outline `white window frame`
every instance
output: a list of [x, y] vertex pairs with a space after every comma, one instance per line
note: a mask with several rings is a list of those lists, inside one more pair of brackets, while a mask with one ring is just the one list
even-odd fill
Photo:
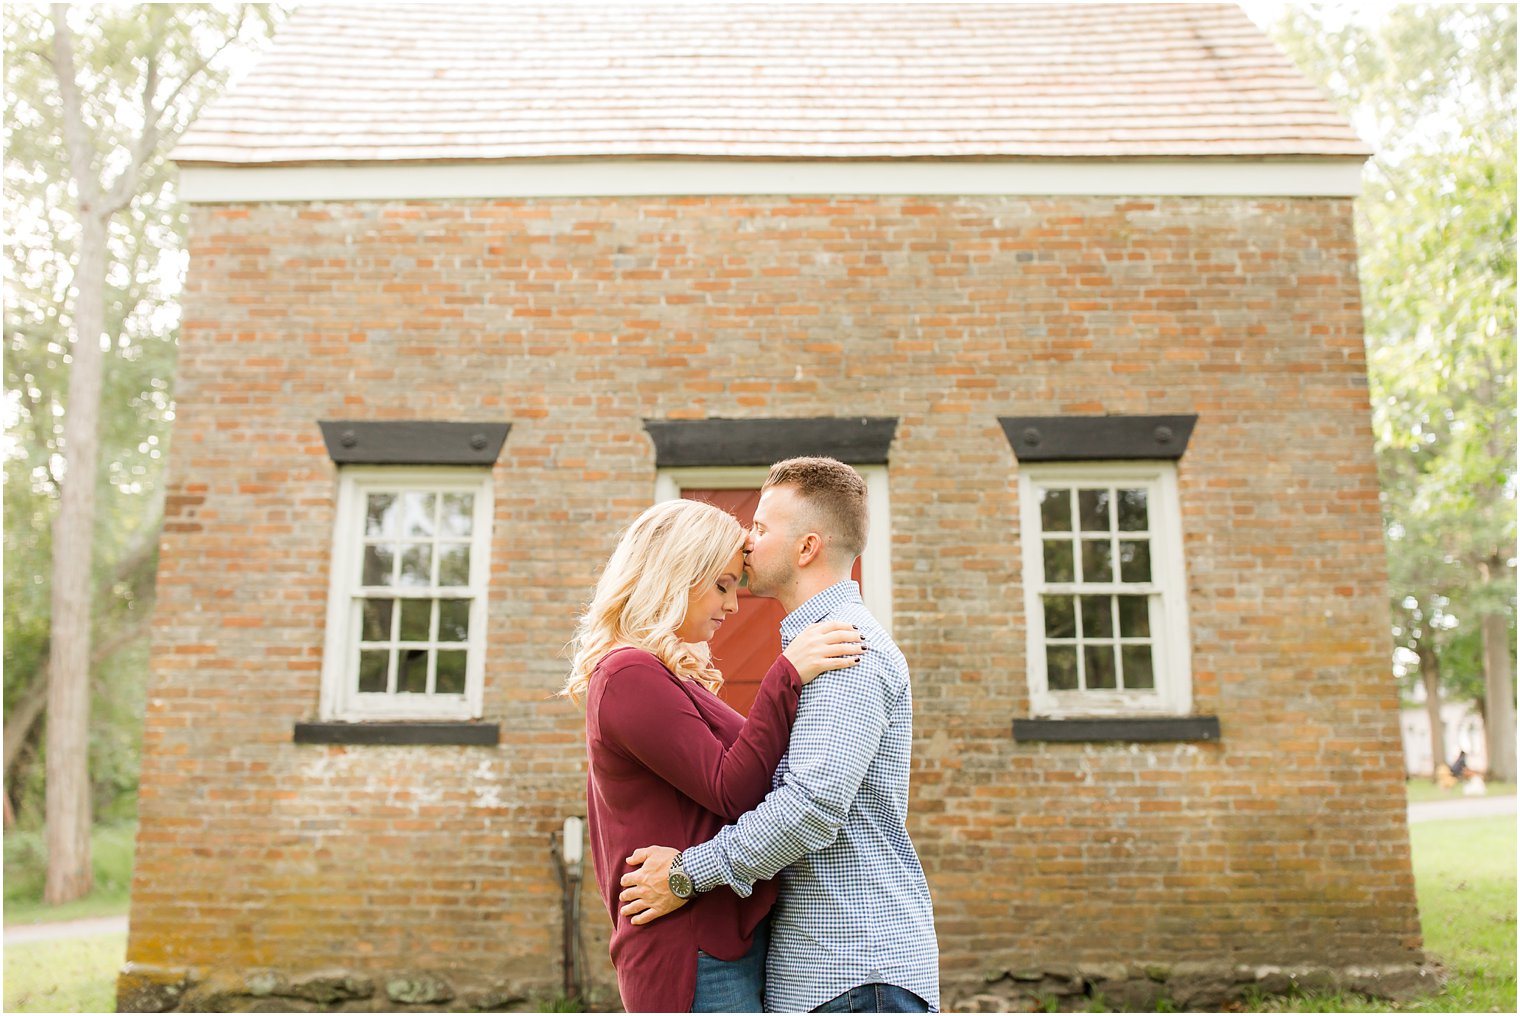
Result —
[[[1027, 631], [1027, 670], [1032, 716], [1044, 718], [1168, 715], [1188, 715], [1192, 708], [1191, 649], [1186, 598], [1187, 591], [1176, 465], [1168, 461], [1138, 462], [1072, 462], [1027, 464], [1019, 471], [1020, 537]], [[1147, 488], [1152, 581], [1144, 587], [1152, 597], [1151, 612], [1155, 691], [1093, 690], [1049, 690], [1046, 663], [1043, 594], [1069, 594], [1080, 591], [1117, 593], [1134, 592], [1136, 586], [1119, 584], [1045, 584], [1043, 534], [1037, 487], [1046, 484], [1105, 486], [1111, 484]]]
[[[869, 521], [866, 546], [861, 558], [863, 583], [862, 598], [866, 607], [888, 633], [892, 633], [891, 525], [888, 474], [886, 465], [853, 465], [867, 483]], [[681, 489], [759, 489], [769, 474], [770, 466], [668, 467], [657, 471], [654, 501], [658, 503], [679, 498]]]
[[[344, 722], [392, 720], [460, 721], [478, 719], [482, 714], [492, 519], [494, 515], [491, 470], [483, 468], [342, 467], [339, 476], [322, 675], [320, 713], [322, 720]], [[459, 695], [358, 693], [358, 646], [361, 630], [361, 602], [367, 595], [361, 583], [367, 494], [394, 491], [473, 494], [469, 587], [459, 591], [471, 599], [464, 694]]]

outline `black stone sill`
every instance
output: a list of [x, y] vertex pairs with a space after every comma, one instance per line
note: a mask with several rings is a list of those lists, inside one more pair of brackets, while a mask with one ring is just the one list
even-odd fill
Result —
[[1018, 741], [1068, 742], [1161, 742], [1216, 741], [1220, 739], [1220, 725], [1216, 716], [1191, 716], [1187, 717], [1146, 717], [1055, 719], [1013, 719], [1013, 738]]
[[500, 723], [462, 722], [420, 722], [297, 722], [294, 726], [294, 742], [300, 744], [409, 745], [477, 745], [496, 746], [500, 740]]

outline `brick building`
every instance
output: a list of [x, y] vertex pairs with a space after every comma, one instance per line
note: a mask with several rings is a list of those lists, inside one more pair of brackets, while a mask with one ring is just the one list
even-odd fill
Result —
[[[561, 990], [566, 940], [580, 936], [593, 1000], [616, 1005], [596, 893], [566, 908], [554, 839], [585, 806], [581, 714], [557, 697], [574, 620], [621, 526], [654, 499], [696, 493], [745, 511], [768, 462], [793, 453], [827, 452], [858, 465], [871, 484], [874, 526], [860, 581], [912, 662], [916, 702], [912, 829], [935, 897], [947, 1008], [992, 1008], [1041, 995], [1200, 1006], [1305, 979], [1397, 993], [1424, 975], [1404, 815], [1398, 703], [1387, 669], [1386, 603], [1352, 218], [1365, 146], [1238, 9], [1226, 5], [544, 8], [480, 6], [303, 9], [261, 64], [188, 134], [177, 154], [192, 211], [174, 439], [170, 459], [123, 1008], [528, 1008]], [[740, 645], [718, 648], [739, 700], [766, 643], [764, 603]]]

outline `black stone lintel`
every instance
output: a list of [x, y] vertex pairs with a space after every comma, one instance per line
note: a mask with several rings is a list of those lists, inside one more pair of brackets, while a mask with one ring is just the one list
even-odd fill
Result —
[[300, 744], [438, 745], [475, 745], [496, 746], [500, 740], [500, 724], [493, 722], [449, 722], [418, 721], [414, 722], [297, 722], [294, 726], [294, 742]]
[[771, 419], [644, 420], [644, 425], [655, 446], [657, 468], [712, 466], [767, 466], [784, 459], [801, 456], [828, 456], [853, 465], [886, 464], [898, 418], [827, 417], [817, 418]]
[[1013, 719], [1013, 738], [1018, 741], [1075, 742], [1101, 742], [1106, 741], [1141, 742], [1218, 741], [1221, 735], [1217, 716], [1188, 716], [1184, 717], [1143, 717], [1060, 719]]
[[340, 421], [318, 421], [328, 451], [333, 461], [340, 465], [408, 465], [441, 466], [447, 465], [488, 466], [494, 465], [512, 424], [499, 422], [405, 421]]
[[1000, 417], [999, 421], [1019, 462], [1156, 459], [1175, 460], [1182, 457], [1198, 418], [1195, 414], [1160, 416], [1124, 416]]

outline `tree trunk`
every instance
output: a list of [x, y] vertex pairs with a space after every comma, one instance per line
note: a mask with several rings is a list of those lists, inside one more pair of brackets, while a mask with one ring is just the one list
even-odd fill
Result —
[[13, 707], [7, 711], [4, 720], [4, 770], [6, 785], [13, 765], [19, 756], [35, 725], [44, 713], [48, 697], [48, 663], [45, 659], [33, 681]]
[[[1487, 775], [1489, 779], [1512, 783], [1516, 781], [1516, 717], [1512, 662], [1510, 657], [1509, 628], [1506, 616], [1497, 610], [1482, 614], [1480, 619], [1485, 677], [1485, 710], [1484, 725], [1487, 747]], [[1503, 562], [1495, 559], [1482, 565], [1482, 575], [1485, 581], [1494, 581], [1505, 572]]]
[[1441, 694], [1439, 664], [1438, 658], [1433, 650], [1423, 645], [1418, 651], [1422, 684], [1424, 688], [1426, 709], [1430, 730], [1432, 761], [1431, 779], [1438, 780], [1441, 768], [1445, 763], [1444, 732], [1441, 716]]
[[78, 262], [74, 278], [72, 356], [62, 449], [67, 466], [54, 525], [51, 645], [46, 765], [46, 796], [48, 863], [45, 900], [54, 904], [78, 898], [90, 890], [90, 793], [88, 773], [92, 558], [102, 376], [108, 229], [113, 215], [130, 204], [141, 182], [142, 171], [163, 143], [170, 145], [183, 125], [163, 133], [175, 120], [167, 115], [186, 88], [203, 75], [215, 57], [237, 40], [250, 6], [238, 5], [235, 22], [218, 47], [192, 64], [166, 97], [159, 94], [163, 30], [175, 16], [166, 4], [144, 6], [151, 41], [141, 63], [141, 130], [130, 144], [116, 151], [127, 157], [108, 185], [100, 174], [121, 160], [100, 155], [102, 147], [111, 144], [108, 132], [96, 136], [85, 114], [66, 3], [52, 3], [52, 65], [58, 81], [62, 139], [67, 150], [80, 227]]
[[[47, 644], [44, 649], [31, 682], [18, 701], [6, 714], [4, 726], [4, 769], [7, 784], [10, 771], [31, 733], [33, 727], [45, 713], [51, 669], [51, 645]], [[109, 575], [97, 585], [96, 599], [104, 599], [119, 582], [140, 583], [143, 577], [139, 575], [151, 561], [162, 533], [162, 516], [155, 516], [155, 520], [143, 529]], [[97, 666], [124, 647], [148, 634], [152, 607], [151, 597], [141, 608], [141, 615], [110, 638], [92, 648], [90, 665], [92, 676]]]
[[88, 773], [93, 542], [98, 445], [98, 423], [103, 373], [104, 283], [107, 249], [106, 224], [82, 195], [80, 253], [75, 277], [74, 336], [63, 444], [67, 463], [53, 534], [53, 565], [46, 771], [47, 870], [44, 900], [51, 905], [86, 896], [92, 885], [90, 793]]
[[0, 785], [0, 794], [4, 799], [4, 828], [8, 830], [16, 823], [16, 815], [10, 796], [13, 767], [30, 741], [33, 728], [43, 715], [48, 696], [47, 665], [45, 661], [37, 675], [18, 701], [5, 715], [4, 728], [4, 760], [3, 781]]
[[[49, 697], [50, 669], [51, 665], [49, 652], [45, 652], [32, 682], [14, 708], [6, 714], [4, 729], [4, 788], [9, 793], [13, 768], [32, 740], [33, 729], [46, 714], [45, 709]], [[150, 635], [151, 616], [147, 611], [139, 618], [107, 639], [94, 645], [91, 652], [91, 694], [98, 690], [96, 672], [99, 666], [127, 646]], [[6, 796], [6, 828], [16, 821], [13, 805]]]
[[1485, 720], [1488, 761], [1488, 778], [1512, 784], [1516, 779], [1516, 718], [1512, 666], [1508, 643], [1508, 625], [1506, 617], [1499, 613], [1487, 613], [1481, 619], [1483, 643], [1487, 714]]

